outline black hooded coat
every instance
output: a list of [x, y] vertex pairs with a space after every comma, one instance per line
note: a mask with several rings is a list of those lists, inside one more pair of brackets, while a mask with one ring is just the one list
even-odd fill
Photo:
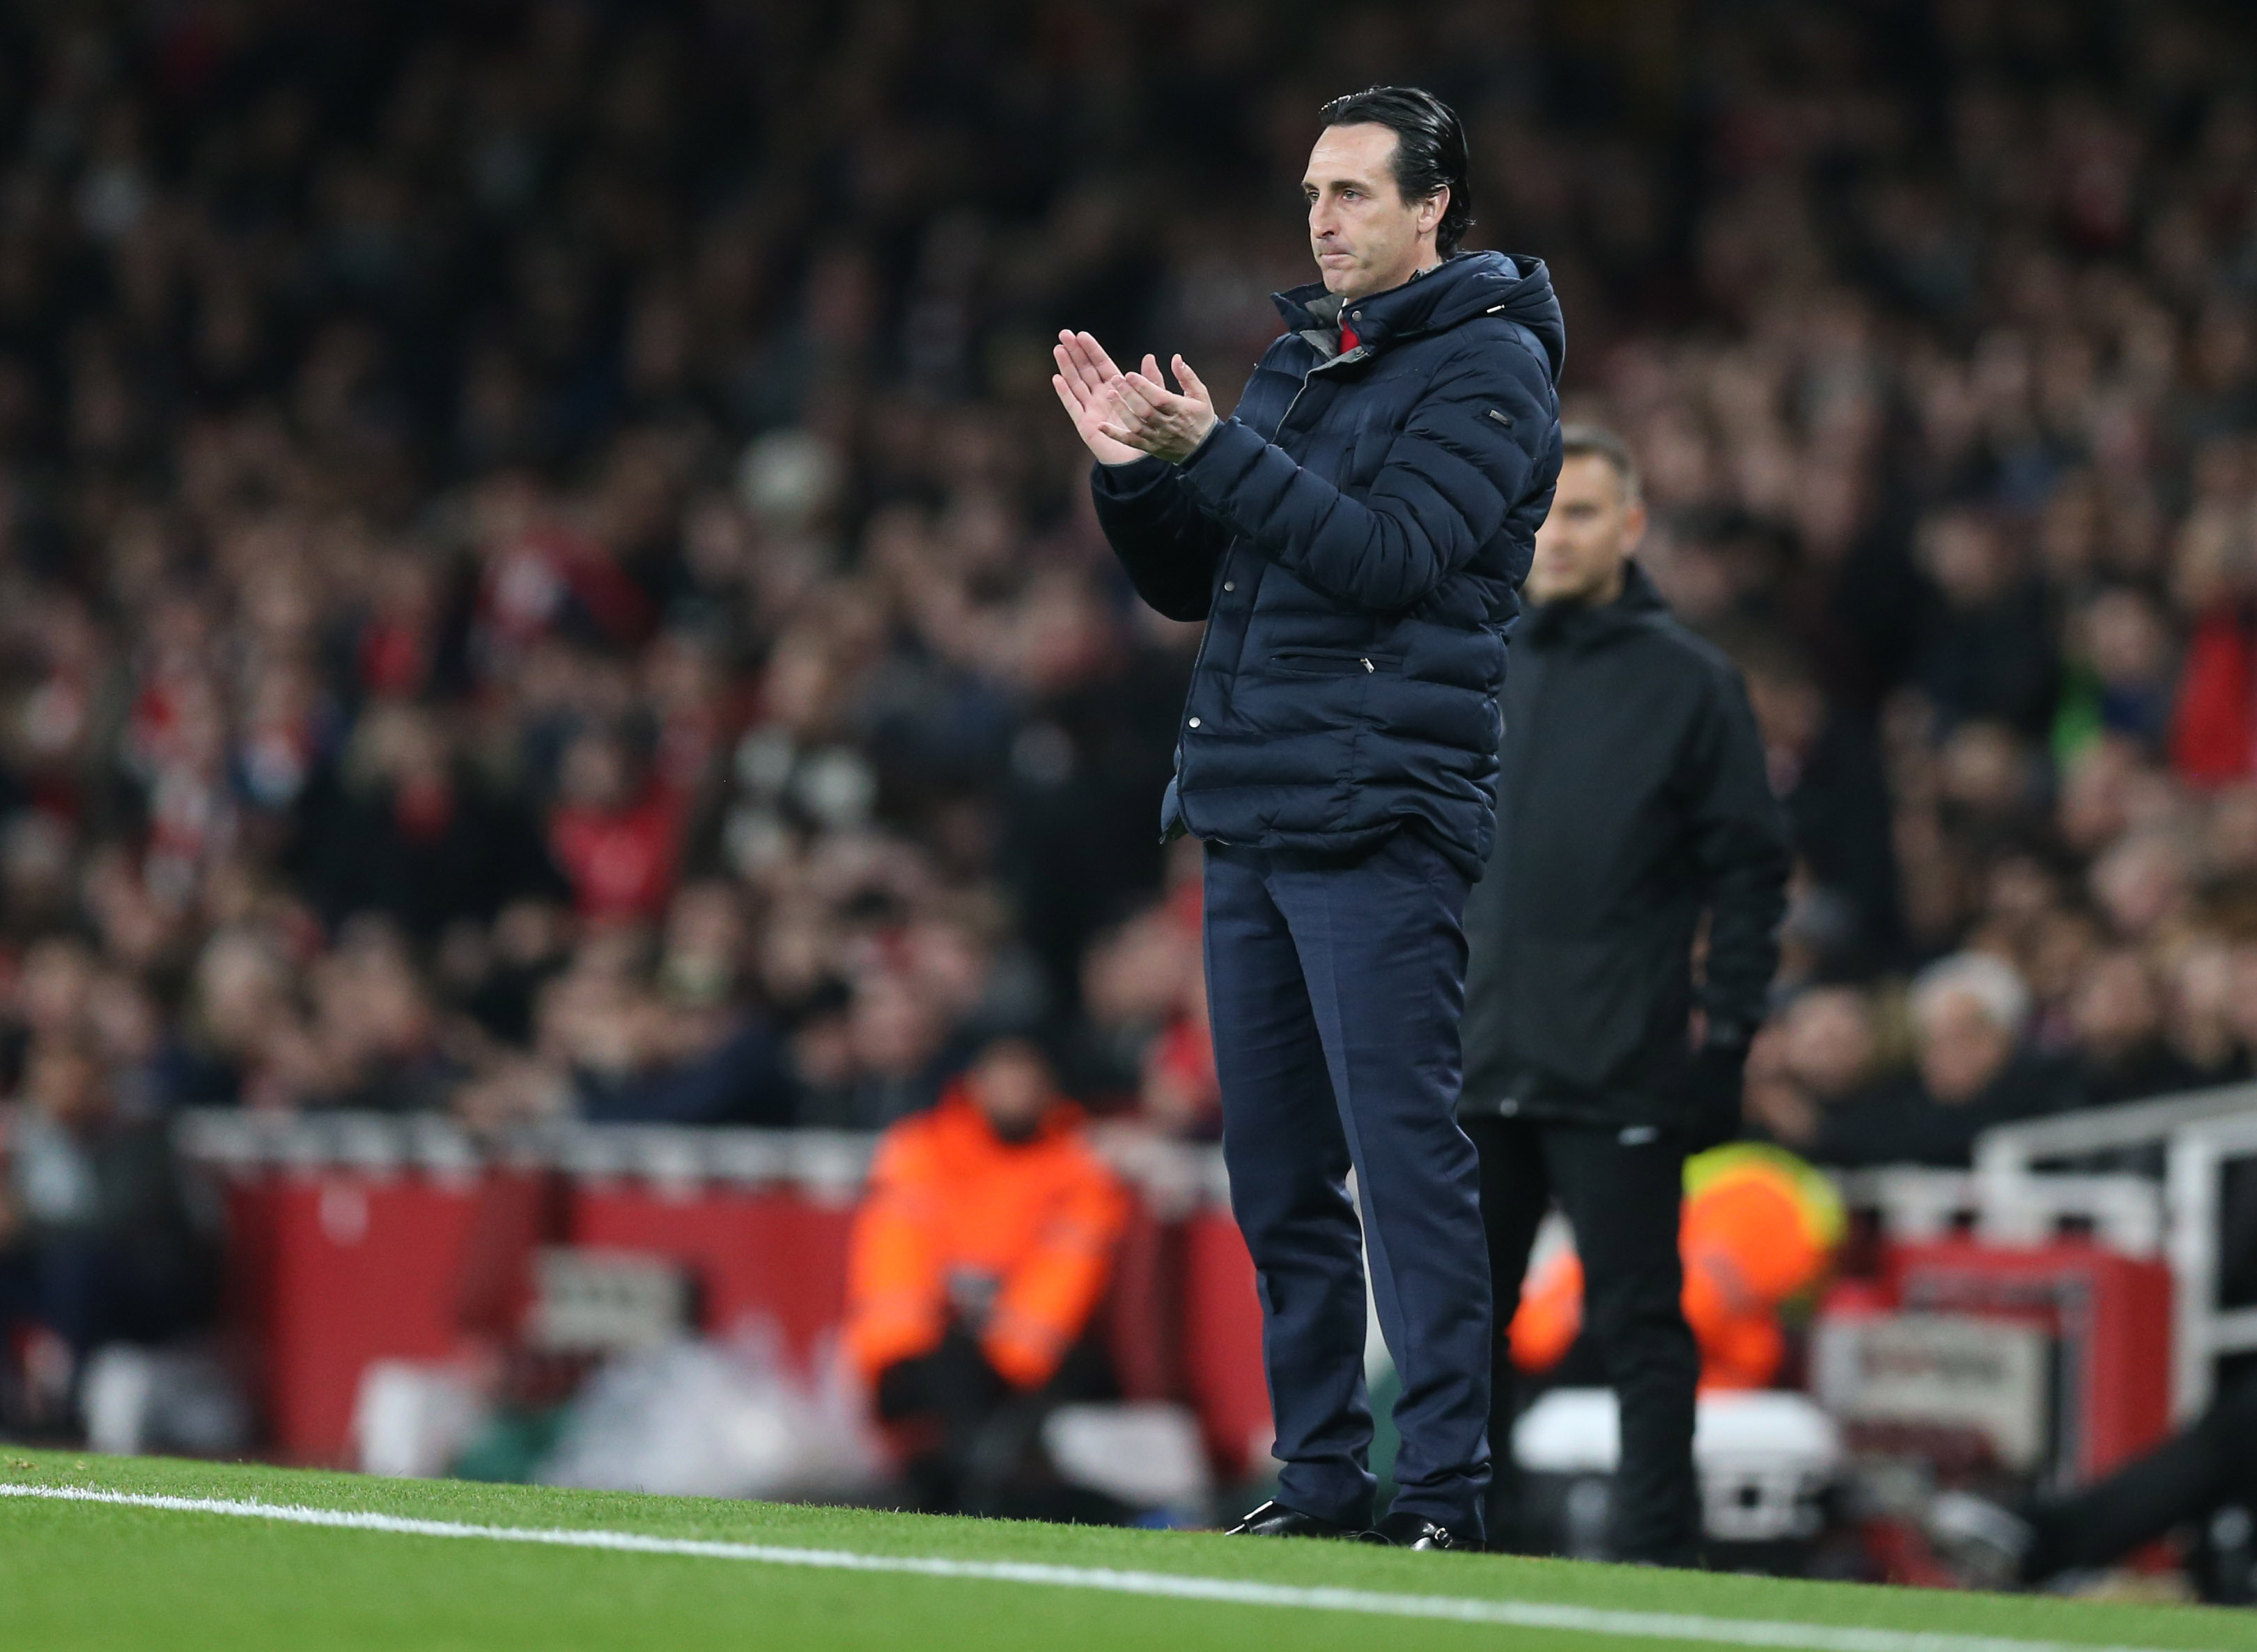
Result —
[[1724, 654], [1674, 620], [1647, 575], [1633, 561], [1620, 598], [1604, 606], [1539, 606], [1523, 628], [1505, 699], [1498, 849], [1465, 909], [1468, 944], [1461, 1112], [1622, 1125], [1682, 1125], [1696, 934], [1708, 923], [1699, 1003], [1714, 1031], [1730, 1027], [1741, 1042], [1765, 1017], [1791, 860], [1784, 815], [1769, 787], [1765, 751], [1738, 670]]

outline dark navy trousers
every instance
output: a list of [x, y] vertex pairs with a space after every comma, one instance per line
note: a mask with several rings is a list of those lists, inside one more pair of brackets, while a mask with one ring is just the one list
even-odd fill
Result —
[[[1284, 1503], [1352, 1528], [1370, 1524], [1376, 1483], [1368, 1465], [1372, 1424], [1364, 1377], [1366, 1250], [1381, 1327], [1401, 1380], [1396, 1505], [1478, 1539], [1487, 1482], [1492, 1305], [1475, 1148], [1454, 1119], [1461, 1074], [1459, 1032], [1466, 953], [1461, 920], [1468, 884], [1423, 834], [1408, 827], [1357, 858], [1209, 844], [1205, 881], [1206, 964], [1233, 1207], [1256, 1269]], [[1362, 1211], [1346, 1187], [1352, 1165]]]

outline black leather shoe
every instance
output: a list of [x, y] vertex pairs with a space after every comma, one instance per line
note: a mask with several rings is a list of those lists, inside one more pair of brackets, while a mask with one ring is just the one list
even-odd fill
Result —
[[1225, 1535], [1280, 1537], [1355, 1538], [1362, 1535], [1354, 1528], [1332, 1522], [1272, 1500], [1249, 1513]]
[[1416, 1550], [1477, 1551], [1481, 1545], [1414, 1513], [1397, 1511], [1384, 1516], [1374, 1528], [1362, 1535], [1365, 1542]]

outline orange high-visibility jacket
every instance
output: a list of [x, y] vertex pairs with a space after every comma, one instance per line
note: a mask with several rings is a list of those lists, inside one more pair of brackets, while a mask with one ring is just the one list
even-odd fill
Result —
[[[1779, 1150], [1753, 1144], [1734, 1144], [1689, 1159], [1680, 1237], [1685, 1274], [1682, 1308], [1701, 1350], [1703, 1388], [1760, 1388], [1773, 1378], [1785, 1352], [1776, 1311], [1780, 1304], [1817, 1283], [1843, 1232], [1843, 1211], [1830, 1183], [1801, 1161]], [[1528, 1282], [1508, 1332], [1513, 1361], [1525, 1372], [1543, 1371], [1565, 1356], [1581, 1330], [1583, 1278], [1579, 1259], [1571, 1250], [1554, 1254]]]
[[1114, 1248], [1128, 1218], [1127, 1197], [1114, 1175], [1089, 1146], [1071, 1106], [1054, 1106], [1034, 1141], [1014, 1147], [1000, 1140], [959, 1085], [930, 1112], [899, 1121], [882, 1137], [850, 1243], [846, 1339], [848, 1352], [867, 1378], [937, 1345], [967, 1278], [992, 1291], [992, 1304], [975, 1328], [990, 1363], [1008, 1380], [1024, 1388], [1045, 1383], [1085, 1327], [1107, 1281]]

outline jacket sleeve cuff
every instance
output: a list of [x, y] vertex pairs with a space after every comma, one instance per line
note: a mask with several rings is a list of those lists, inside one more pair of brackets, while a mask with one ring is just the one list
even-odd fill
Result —
[[1094, 496], [1111, 502], [1129, 503], [1148, 494], [1164, 483], [1176, 469], [1165, 461], [1149, 455], [1127, 463], [1114, 466], [1093, 461], [1091, 484]]
[[1270, 445], [1254, 430], [1235, 417], [1218, 423], [1190, 456], [1177, 468], [1200, 501], [1213, 510], [1221, 510], [1232, 483]]

